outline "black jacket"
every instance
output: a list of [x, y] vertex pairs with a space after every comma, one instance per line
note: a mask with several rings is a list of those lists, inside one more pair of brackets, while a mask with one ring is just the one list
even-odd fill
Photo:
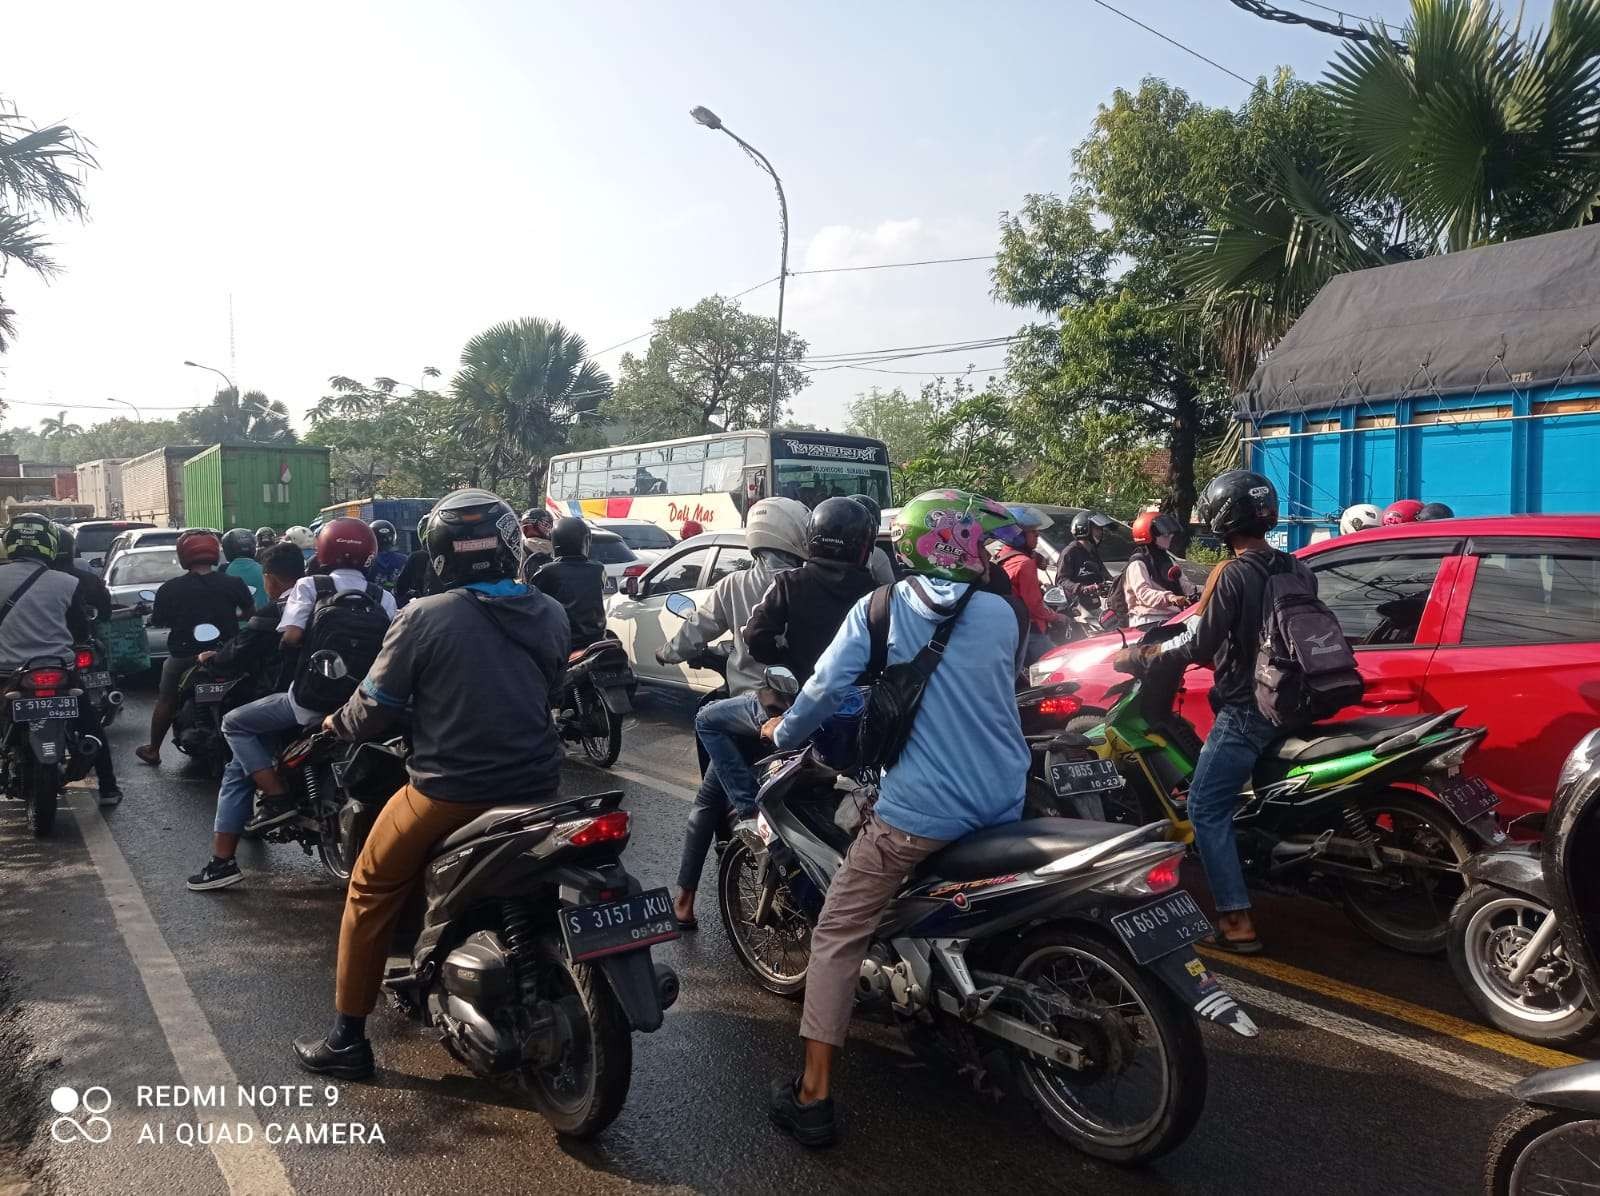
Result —
[[1067, 548], [1057, 573], [1057, 585], [1097, 585], [1111, 581], [1110, 574], [1102, 559], [1099, 547], [1089, 541], [1075, 539]]
[[394, 590], [397, 607], [403, 607], [408, 602], [416, 598], [437, 592], [437, 579], [431, 566], [429, 555], [425, 550], [420, 549], [410, 554], [395, 583]]
[[254, 680], [258, 694], [287, 691], [295, 675], [298, 658], [298, 653], [281, 651], [278, 625], [282, 616], [283, 602], [281, 598], [259, 609], [243, 627], [235, 638], [220, 648], [209, 663], [211, 668], [228, 676], [249, 676]]
[[78, 600], [86, 610], [94, 610], [97, 620], [108, 623], [113, 615], [113, 603], [108, 589], [100, 577], [92, 572], [73, 566], [63, 570], [78, 579]]
[[803, 684], [811, 675], [822, 652], [829, 646], [851, 608], [876, 586], [868, 568], [820, 559], [778, 574], [746, 622], [743, 633], [750, 655], [763, 664], [788, 666]]
[[571, 634], [570, 651], [590, 646], [604, 634], [606, 623], [604, 601], [605, 567], [599, 563], [583, 557], [561, 557], [543, 566], [532, 578], [530, 584], [562, 605], [566, 612]]

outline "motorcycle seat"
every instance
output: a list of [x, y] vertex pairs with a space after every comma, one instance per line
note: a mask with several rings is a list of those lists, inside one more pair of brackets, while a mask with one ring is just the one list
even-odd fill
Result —
[[548, 799], [540, 802], [510, 804], [491, 808], [434, 844], [429, 854], [430, 860], [474, 839], [487, 835], [502, 825], [524, 820], [537, 813], [548, 812], [566, 803], [569, 799]]
[[1311, 725], [1273, 741], [1263, 753], [1263, 759], [1271, 759], [1292, 764], [1305, 764], [1375, 747], [1400, 733], [1439, 719], [1439, 714], [1413, 715], [1374, 715]]
[[929, 857], [917, 870], [917, 876], [934, 876], [950, 880], [984, 879], [1007, 873], [1032, 870], [1060, 857], [1127, 832], [1130, 828], [1122, 825], [1075, 819], [1040, 818], [1025, 820], [980, 830], [957, 841]]

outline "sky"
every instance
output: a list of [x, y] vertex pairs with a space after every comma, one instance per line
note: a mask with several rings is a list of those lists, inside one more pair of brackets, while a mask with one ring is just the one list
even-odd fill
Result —
[[[182, 362], [200, 361], [304, 414], [334, 374], [417, 382], [428, 365], [450, 374], [468, 337], [502, 320], [534, 315], [559, 320], [598, 351], [639, 336], [672, 308], [751, 287], [778, 274], [778, 205], [769, 181], [727, 137], [693, 124], [687, 110], [703, 103], [770, 158], [783, 179], [791, 216], [791, 271], [994, 253], [998, 217], [1031, 193], [1068, 187], [1071, 152], [1112, 90], [1160, 75], [1208, 104], [1239, 105], [1248, 87], [1090, 0], [749, 3], [729, 0], [611, 2], [286, 0], [271, 5], [81, 0], [10, 6], [0, 20], [0, 92], [37, 124], [66, 121], [95, 143], [88, 223], [51, 225], [62, 273], [47, 284], [13, 270], [2, 292], [18, 313], [19, 340], [0, 360], [5, 423], [30, 425], [64, 407], [84, 425], [127, 412], [113, 397], [153, 419], [208, 401], [219, 380]], [[790, 278], [784, 324], [819, 355], [1007, 336], [1026, 315], [989, 299], [988, 261]], [[1248, 79], [1283, 65], [1314, 80], [1341, 43], [1322, 33], [1265, 22], [1222, 0], [1110, 0], [1117, 8]], [[933, 373], [999, 368], [1003, 348], [891, 362], [906, 375], [839, 369], [819, 373], [792, 405], [796, 420], [840, 428], [849, 399], [872, 385], [917, 387]], [[1359, 11], [1397, 24], [1410, 6], [1400, 0], [1369, 0]], [[768, 284], [741, 300], [751, 312], [774, 314], [777, 288]], [[608, 371], [644, 338], [598, 355]], [[1308, 0], [1278, 0], [1281, 7], [1323, 16]], [[1550, 0], [1528, 0], [1529, 21], [1546, 17]]]

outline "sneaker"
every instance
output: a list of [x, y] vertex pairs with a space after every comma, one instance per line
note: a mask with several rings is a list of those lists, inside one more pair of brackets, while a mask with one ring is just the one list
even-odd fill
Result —
[[98, 805], [102, 808], [112, 808], [118, 806], [123, 800], [124, 795], [120, 788], [112, 788], [108, 789], [100, 789], [98, 797]]
[[769, 1108], [769, 1118], [775, 1126], [791, 1136], [801, 1145], [812, 1148], [828, 1147], [835, 1142], [837, 1130], [834, 1103], [831, 1098], [803, 1104], [797, 1098], [798, 1084], [797, 1080], [778, 1080], [773, 1084]]
[[200, 872], [188, 878], [187, 887], [192, 891], [206, 891], [225, 888], [240, 883], [243, 879], [242, 874], [235, 860], [231, 858], [223, 860], [212, 858]]
[[268, 796], [263, 794], [258, 796], [254, 815], [247, 823], [244, 830], [250, 833], [258, 833], [291, 820], [295, 816], [297, 809], [295, 798], [286, 795]]

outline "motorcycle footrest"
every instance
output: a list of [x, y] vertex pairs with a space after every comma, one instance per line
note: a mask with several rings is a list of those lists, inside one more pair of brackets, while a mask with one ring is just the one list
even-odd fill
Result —
[[964, 997], [959, 1015], [962, 1021], [971, 1022], [985, 1015], [1004, 991], [1002, 986], [996, 985], [977, 990]]

